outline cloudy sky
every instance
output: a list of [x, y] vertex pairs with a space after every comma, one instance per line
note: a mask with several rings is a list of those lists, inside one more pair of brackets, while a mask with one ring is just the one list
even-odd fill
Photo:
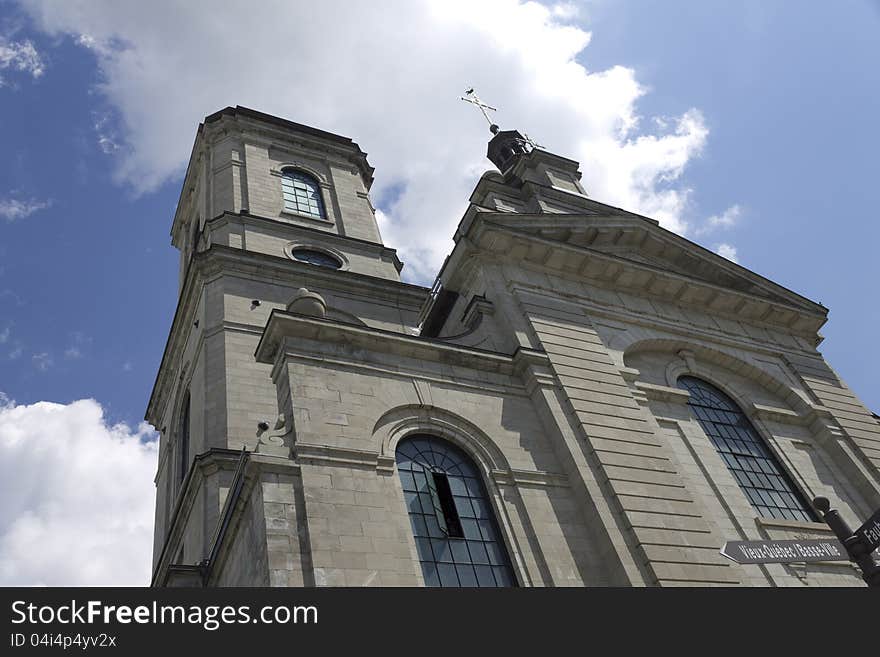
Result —
[[408, 281], [429, 285], [450, 246], [449, 238], [485, 162], [486, 124], [477, 112], [456, 98], [471, 85], [496, 108], [499, 125], [524, 130], [549, 150], [581, 161], [585, 186], [594, 198], [656, 217], [666, 227], [831, 308], [823, 354], [870, 407], [880, 409], [876, 339], [880, 187], [877, 183], [877, 154], [880, 150], [880, 1], [808, 2], [602, 0], [553, 4], [513, 0], [180, 2], [0, 0], [0, 308], [0, 584], [146, 584], [149, 577], [156, 449], [153, 430], [141, 422], [176, 303], [177, 259], [168, 239], [171, 219], [197, 125], [203, 117], [227, 105], [244, 105], [352, 137], [368, 152], [377, 177], [372, 191], [387, 242], [400, 251]]

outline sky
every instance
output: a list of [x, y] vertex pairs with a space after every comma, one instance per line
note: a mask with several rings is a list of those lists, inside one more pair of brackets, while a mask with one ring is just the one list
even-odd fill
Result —
[[243, 105], [351, 137], [363, 147], [376, 171], [372, 195], [386, 243], [398, 250], [409, 282], [429, 285], [451, 246], [450, 238], [476, 181], [485, 169], [486, 123], [476, 110], [457, 99], [471, 85], [494, 107], [497, 124], [526, 132], [548, 150], [580, 161], [587, 192], [596, 199], [657, 218], [663, 226], [830, 308], [820, 351], [867, 405], [880, 413], [879, 356], [874, 346], [880, 316], [874, 286], [880, 280], [877, 163], [880, 146], [880, 1], [817, 2], [646, 0], [543, 3], [508, 0], [347, 2], [229, 2], [0, 0], [0, 356], [0, 584], [146, 584], [150, 578], [156, 435], [142, 420], [176, 304], [178, 259], [168, 233], [197, 125], [207, 115], [228, 105]]

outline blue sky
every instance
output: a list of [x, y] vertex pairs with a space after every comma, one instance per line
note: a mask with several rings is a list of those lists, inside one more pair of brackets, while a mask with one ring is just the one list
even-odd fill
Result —
[[687, 184], [694, 189], [704, 214], [715, 214], [734, 203], [742, 207], [742, 218], [723, 238], [735, 244], [742, 265], [830, 308], [820, 352], [869, 407], [880, 414], [880, 386], [877, 381], [880, 357], [874, 344], [880, 324], [876, 287], [880, 277], [877, 250], [880, 239], [880, 193], [877, 158], [880, 137], [880, 2], [687, 2], [653, 2], [600, 4], [591, 23], [594, 35], [587, 58], [594, 57], [593, 67], [618, 63], [633, 67], [651, 90], [639, 103], [645, 115], [675, 113], [687, 104], [701, 108], [710, 131], [707, 147], [686, 173]]
[[93, 56], [67, 39], [57, 41], [29, 34], [48, 60], [46, 73], [35, 81], [19, 79], [14, 89], [0, 87], [0, 135], [8, 153], [0, 170], [0, 189], [26, 201], [39, 198], [52, 205], [16, 221], [0, 221], [0, 295], [0, 331], [8, 331], [0, 356], [0, 389], [22, 404], [46, 399], [63, 403], [90, 396], [102, 402], [111, 420], [137, 423], [142, 417], [176, 302], [176, 252], [169, 244], [170, 219], [180, 182], [167, 184], [154, 193], [135, 196], [132, 191], [113, 182], [114, 160], [102, 151], [94, 130], [95, 114], [104, 111], [93, 89], [97, 79]]
[[176, 304], [178, 254], [170, 245], [169, 228], [198, 120], [226, 105], [241, 104], [350, 136], [371, 154], [385, 240], [400, 250], [408, 280], [430, 285], [474, 182], [486, 168], [483, 118], [456, 98], [471, 84], [495, 107], [499, 124], [524, 130], [554, 152], [581, 160], [586, 188], [597, 199], [655, 216], [666, 226], [831, 309], [821, 352], [867, 405], [880, 413], [876, 340], [880, 186], [876, 183], [880, 133], [880, 2], [775, 2], [607, 1], [537, 5], [513, 1], [390, 3], [379, 13], [357, 3], [230, 3], [222, 7], [223, 20], [205, 21], [197, 3], [0, 1], [0, 134], [5, 156], [0, 162], [0, 391], [19, 404], [52, 401], [62, 410], [78, 399], [96, 399], [105, 428], [122, 421], [144, 440], [150, 432], [135, 428], [144, 412]]
[[[870, 407], [880, 409], [880, 388], [871, 374], [880, 367], [873, 341], [880, 318], [871, 283], [880, 279], [875, 253], [880, 235], [876, 216], [880, 201], [875, 154], [880, 151], [880, 57], [880, 10], [877, 3], [844, 2], [832, 12], [823, 3], [645, 2], [588, 4], [578, 20], [592, 33], [592, 41], [577, 58], [590, 70], [629, 66], [647, 91], [635, 105], [641, 117], [667, 117], [698, 107], [710, 132], [700, 155], [692, 159], [675, 185], [692, 189], [688, 214], [716, 217], [735, 204], [740, 210], [736, 224], [718, 235], [688, 235], [712, 248], [719, 242], [734, 244], [739, 263], [831, 308], [823, 354]], [[98, 399], [113, 419], [135, 423], [141, 419], [175, 306], [177, 259], [167, 235], [181, 180], [179, 171], [146, 193], [114, 177], [126, 136], [117, 108], [100, 88], [105, 79], [93, 54], [72, 36], [42, 32], [15, 4], [3, 3], [4, 22], [14, 41], [30, 40], [46, 64], [39, 78], [11, 68], [2, 72], [8, 83], [0, 89], [0, 131], [7, 155], [0, 164], [0, 197], [52, 203], [28, 217], [0, 223], [0, 388], [16, 401]], [[178, 157], [186, 158], [192, 140], [178, 144]], [[230, 90], [229, 103], [250, 103]], [[541, 138], [540, 126], [518, 125]], [[453, 95], [445, 112], [460, 112]], [[363, 143], [371, 136], [346, 132]], [[195, 120], [182, 130], [194, 136]], [[549, 145], [565, 155], [566, 145]]]

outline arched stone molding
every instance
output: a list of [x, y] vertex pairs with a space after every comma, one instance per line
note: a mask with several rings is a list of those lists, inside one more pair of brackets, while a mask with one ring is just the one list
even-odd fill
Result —
[[330, 187], [330, 182], [327, 175], [323, 172], [301, 161], [286, 161], [273, 167], [270, 171], [273, 175], [282, 176], [285, 169], [289, 169], [298, 170], [311, 176], [323, 187]]
[[[377, 469], [392, 474], [395, 469], [397, 446], [402, 439], [419, 434], [426, 434], [446, 440], [464, 450], [480, 470], [515, 572], [521, 586], [532, 586], [532, 580], [526, 567], [522, 546], [529, 543], [527, 537], [514, 528], [522, 528], [523, 504], [511, 475], [511, 467], [501, 451], [488, 436], [472, 423], [456, 414], [439, 408], [412, 404], [391, 409], [378, 420], [373, 431], [373, 440], [379, 452]], [[502, 487], [507, 488], [508, 496], [502, 491]]]
[[493, 473], [498, 471], [510, 472], [509, 464], [501, 451], [490, 438], [471, 422], [454, 413], [435, 407], [428, 407], [414, 404], [395, 408], [387, 412], [379, 419], [374, 427], [373, 436], [374, 443], [380, 455], [379, 462], [394, 460], [398, 443], [406, 437], [416, 434], [430, 434], [447, 440], [460, 447], [471, 456], [480, 468], [488, 484], [493, 478]]
[[744, 410], [752, 408], [752, 402], [746, 401], [743, 392], [721, 376], [718, 370], [733, 372], [757, 384], [772, 395], [786, 403], [788, 407], [800, 416], [808, 416], [813, 409], [800, 393], [787, 382], [779, 379], [757, 366], [722, 350], [683, 340], [665, 339], [660, 338], [642, 340], [630, 345], [624, 353], [624, 362], [628, 367], [633, 356], [643, 352], [653, 352], [668, 353], [671, 359], [665, 371], [666, 385], [672, 388], [677, 387], [677, 381], [680, 376], [689, 374], [706, 380], [730, 395]]

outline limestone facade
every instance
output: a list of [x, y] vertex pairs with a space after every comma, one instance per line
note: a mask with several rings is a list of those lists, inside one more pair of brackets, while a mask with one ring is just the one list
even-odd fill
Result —
[[[524, 149], [504, 173], [489, 172], [479, 180], [455, 236], [454, 248], [431, 289], [402, 282], [395, 250], [383, 246], [368, 193], [374, 171], [353, 141], [240, 107], [214, 113], [199, 127], [171, 235], [181, 253], [180, 298], [146, 417], [161, 433], [154, 550], [154, 586], [422, 586], [425, 582], [394, 454], [400, 441], [415, 435], [434, 435], [462, 448], [478, 467], [519, 586], [863, 586], [850, 563], [738, 566], [718, 554], [725, 541], [832, 536], [824, 523], [760, 518], [688, 406], [689, 394], [676, 384], [683, 374], [704, 379], [734, 399], [805, 498], [823, 495], [854, 525], [880, 507], [880, 425], [817, 352], [827, 309], [659, 227], [656, 221], [592, 200], [581, 186], [577, 163], [544, 151]], [[327, 217], [316, 218], [285, 211], [280, 179], [286, 166], [306, 172], [317, 182]], [[338, 269], [296, 260], [292, 251], [304, 248], [332, 255]]]

